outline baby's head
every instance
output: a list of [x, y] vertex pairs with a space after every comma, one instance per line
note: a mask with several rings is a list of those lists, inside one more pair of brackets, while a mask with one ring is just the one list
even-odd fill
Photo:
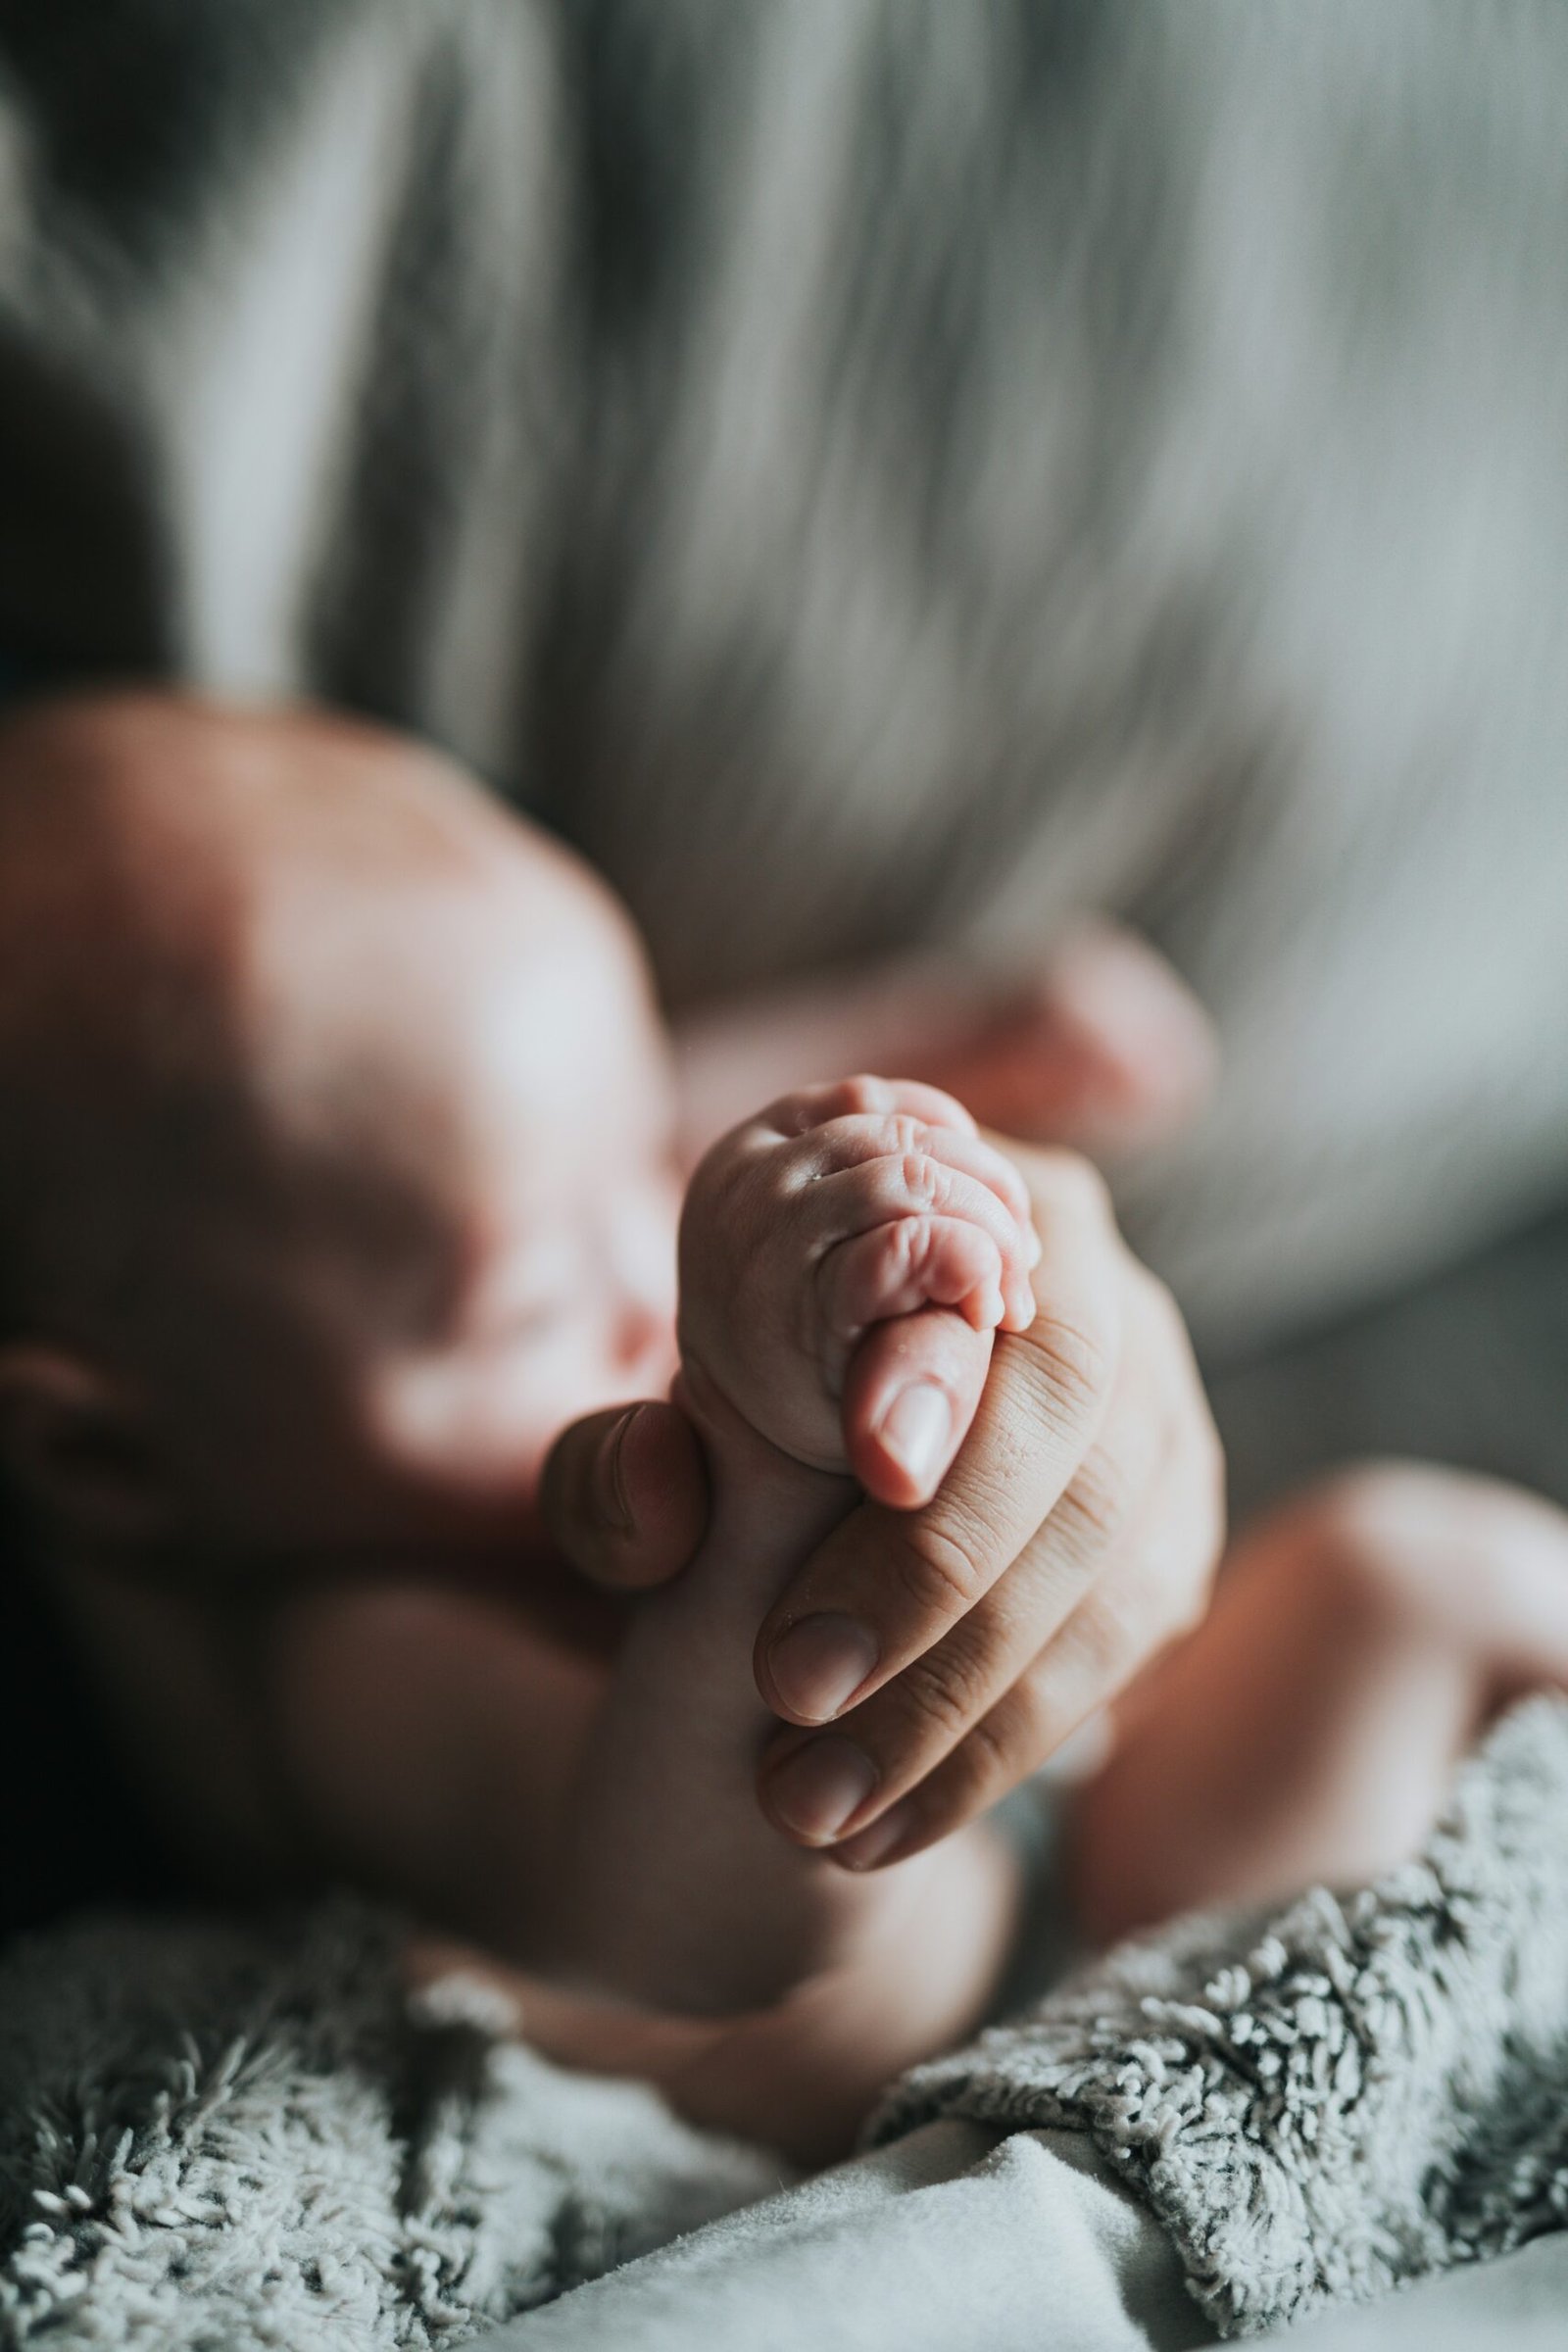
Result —
[[548, 1442], [577, 1413], [659, 1387], [673, 1369], [673, 1191], [664, 1049], [630, 926], [597, 881], [431, 754], [377, 730], [318, 713], [238, 711], [149, 694], [37, 705], [0, 730], [0, 1450], [22, 1492], [65, 1540], [111, 1547], [200, 1547], [238, 1557], [351, 1547], [505, 1544], [525, 1527]]

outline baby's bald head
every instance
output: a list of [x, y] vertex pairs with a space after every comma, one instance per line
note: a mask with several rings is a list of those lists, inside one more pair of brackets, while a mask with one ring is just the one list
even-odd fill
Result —
[[376, 729], [318, 713], [239, 711], [167, 696], [119, 694], [38, 706], [0, 726], [0, 1456], [69, 1549], [208, 1556], [499, 1543], [511, 1558], [552, 1438], [571, 1416], [662, 1385], [672, 1370], [674, 1200], [665, 1054], [635, 935], [596, 879], [433, 755]]
[[[282, 1214], [301, 1207], [308, 1162], [316, 1211], [372, 1145], [407, 1182], [411, 1214], [429, 1136], [398, 1132], [393, 1048], [429, 1016], [430, 975], [474, 949], [475, 925], [548, 930], [559, 901], [593, 891], [574, 865], [506, 814], [437, 756], [369, 726], [312, 711], [242, 711], [158, 694], [109, 694], [32, 706], [0, 727], [0, 1335], [45, 1330], [95, 1342], [138, 1333], [195, 1216], [222, 1204]], [[369, 1201], [344, 1214], [363, 1246], [375, 1244]], [[375, 1201], [382, 1220], [397, 1222], [396, 1188], [381, 1184]]]

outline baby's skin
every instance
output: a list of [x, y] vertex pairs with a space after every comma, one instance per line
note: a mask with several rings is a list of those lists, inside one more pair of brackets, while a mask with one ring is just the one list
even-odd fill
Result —
[[[965, 1433], [948, 1427], [944, 1389], [919, 1377], [958, 1317], [974, 1332], [1026, 1329], [1035, 1309], [1028, 1274], [1039, 1253], [1021, 1180], [955, 1100], [928, 1087], [861, 1077], [790, 1095], [721, 1141], [698, 1167], [681, 1219], [678, 1396], [703, 1436], [713, 1490], [709, 1537], [672, 1588], [644, 1601], [618, 1656], [573, 1808], [561, 1966], [585, 1985], [661, 2014], [748, 2021], [713, 2043], [710, 2072], [733, 2102], [723, 2121], [792, 2109], [794, 2144], [835, 2144], [888, 2076], [972, 2026], [991, 1993], [1013, 1928], [1014, 1873], [1004, 1846], [983, 1824], [889, 1870], [857, 1874], [787, 1841], [760, 1815], [753, 1792], [756, 1757], [776, 1723], [757, 1694], [751, 1655], [758, 1629], [789, 1574], [865, 1487], [893, 1506], [926, 1499], [903, 1453], [889, 1454], [873, 1408], [895, 1364], [906, 1437], [926, 1415], [942, 1421], [934, 1461]], [[825, 1741], [792, 1798], [796, 1822], [814, 1807], [825, 1843], [873, 1794], [853, 1749]]]
[[[840, 2142], [880, 2080], [973, 2020], [1007, 1939], [1011, 1872], [989, 1832], [970, 1831], [878, 1882], [795, 1847], [758, 1809], [752, 1765], [772, 1719], [757, 1695], [750, 1648], [783, 1576], [863, 1489], [897, 1511], [935, 1492], [981, 1394], [993, 1331], [1028, 1325], [1037, 1247], [1021, 1179], [950, 1096], [867, 1079], [779, 1103], [708, 1154], [687, 1202], [680, 1394], [710, 1451], [716, 1510], [701, 1557], [636, 1619], [616, 1665], [564, 1648], [539, 1620], [538, 1483], [553, 1440], [573, 1416], [666, 1386], [676, 1367], [674, 1127], [665, 1050], [630, 926], [590, 875], [418, 749], [317, 714], [235, 714], [150, 696], [40, 709], [9, 729], [0, 805], [0, 1452], [33, 1514], [45, 1576], [140, 1788], [180, 1850], [232, 1892], [346, 1875], [517, 1965], [559, 1969], [666, 2022], [761, 2019], [747, 2047], [788, 2067], [800, 2146]], [[754, 2097], [729, 2104], [736, 2123], [786, 2129], [760, 2059]], [[597, 2029], [580, 2054], [603, 2064], [615, 2040]]]
[[[868, 1079], [786, 1099], [712, 1149], [688, 1192], [675, 1302], [676, 1166], [666, 1047], [631, 928], [590, 874], [418, 748], [319, 713], [237, 713], [153, 695], [40, 707], [0, 729], [0, 1464], [30, 1521], [32, 1555], [134, 1782], [195, 1875], [238, 1897], [346, 1877], [526, 1976], [522, 2028], [564, 2059], [655, 2078], [688, 2113], [813, 2156], [838, 2152], [890, 2074], [964, 2033], [990, 1999], [1017, 1900], [1008, 1857], [984, 1826], [897, 1862], [897, 1805], [853, 1840], [858, 1873], [785, 1838], [757, 1809], [753, 1764], [774, 1722], [756, 1693], [751, 1645], [787, 1570], [862, 1492], [889, 1529], [944, 1482], [970, 1418], [989, 1434], [991, 1337], [1029, 1322], [1032, 1239], [1018, 1176], [950, 1097]], [[1458, 1752], [1501, 1703], [1538, 1684], [1568, 1685], [1568, 1522], [1546, 1504], [1451, 1472], [1365, 1469], [1294, 1502], [1246, 1536], [1206, 1622], [1126, 1694], [1109, 1761], [1072, 1806], [1070, 1880], [1081, 1927], [1107, 1938], [1182, 1909], [1362, 1877], [1410, 1850]], [[559, 1638], [563, 1581], [540, 1527], [541, 1482], [564, 1425], [662, 1392], [672, 1379], [709, 1453], [713, 1513], [698, 1556], [637, 1613], [617, 1652]], [[799, 1838], [876, 1811], [852, 1740], [827, 1732], [768, 1775], [769, 1801]]]

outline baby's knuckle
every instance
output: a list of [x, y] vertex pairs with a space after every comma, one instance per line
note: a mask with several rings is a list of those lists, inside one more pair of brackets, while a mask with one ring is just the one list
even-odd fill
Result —
[[905, 1112], [893, 1112], [875, 1122], [872, 1140], [881, 1152], [894, 1157], [902, 1157], [920, 1150], [925, 1132], [922, 1122]]
[[885, 1272], [896, 1277], [909, 1274], [917, 1270], [923, 1261], [929, 1248], [930, 1218], [922, 1212], [892, 1219], [879, 1229], [879, 1241]]
[[929, 1211], [938, 1204], [941, 1192], [941, 1173], [938, 1164], [924, 1152], [915, 1147], [902, 1152], [899, 1162], [900, 1184], [906, 1199], [922, 1211]]

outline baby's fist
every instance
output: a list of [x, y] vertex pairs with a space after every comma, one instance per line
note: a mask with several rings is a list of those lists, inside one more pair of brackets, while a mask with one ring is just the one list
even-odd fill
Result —
[[934, 1493], [967, 1428], [983, 1384], [995, 1329], [1026, 1330], [1035, 1312], [1029, 1274], [1040, 1253], [1022, 1180], [955, 1100], [931, 1087], [860, 1077], [789, 1095], [716, 1144], [696, 1170], [681, 1224], [680, 1344], [688, 1374], [710, 1386], [773, 1446], [815, 1468], [853, 1472], [878, 1500], [909, 1508]]

